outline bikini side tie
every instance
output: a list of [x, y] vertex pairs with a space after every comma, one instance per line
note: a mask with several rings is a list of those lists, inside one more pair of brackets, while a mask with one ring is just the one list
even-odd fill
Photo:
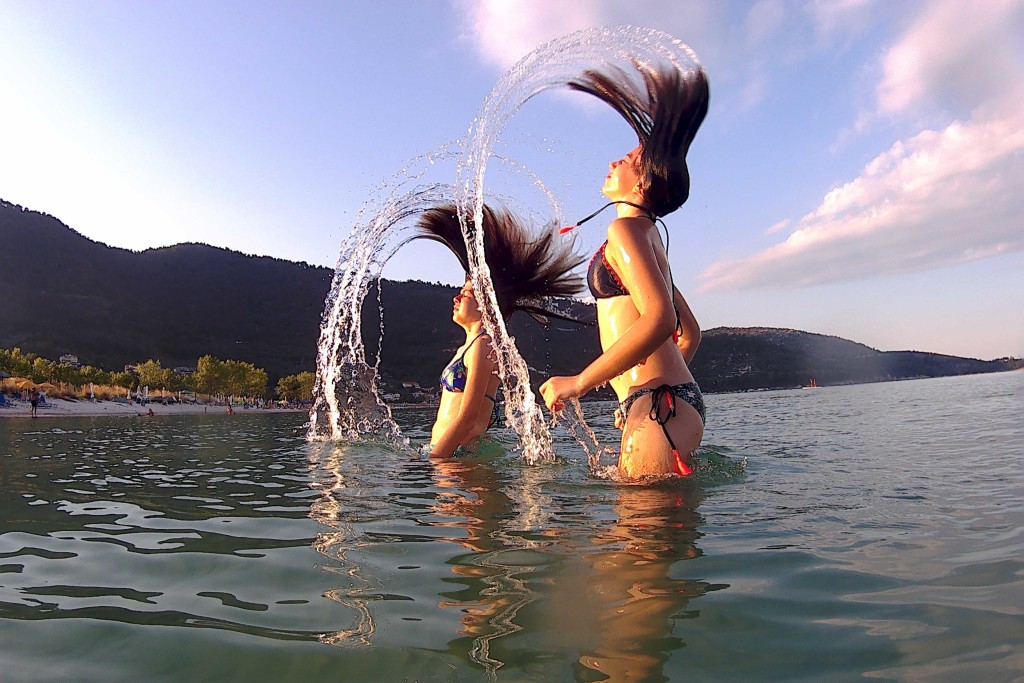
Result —
[[[684, 463], [678, 450], [666, 427], [667, 422], [676, 416], [676, 398], [672, 387], [664, 383], [651, 391], [651, 406], [649, 414], [649, 418], [660, 425], [674, 455], [677, 471], [682, 477], [693, 473], [693, 469]], [[666, 411], [664, 419], [662, 419], [659, 404], [664, 397]]]

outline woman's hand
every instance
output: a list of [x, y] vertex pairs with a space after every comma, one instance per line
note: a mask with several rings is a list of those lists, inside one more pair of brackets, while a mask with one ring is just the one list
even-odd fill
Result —
[[550, 378], [540, 386], [540, 392], [549, 410], [556, 414], [564, 409], [564, 399], [578, 398], [581, 394], [579, 387], [579, 375], [570, 377], [555, 376]]

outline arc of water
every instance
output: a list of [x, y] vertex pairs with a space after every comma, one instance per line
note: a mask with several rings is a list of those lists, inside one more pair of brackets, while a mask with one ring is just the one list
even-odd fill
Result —
[[[551, 457], [551, 436], [530, 385], [528, 367], [517, 350], [497, 310], [497, 298], [490, 284], [490, 272], [484, 258], [482, 229], [485, 173], [496, 142], [512, 118], [529, 99], [546, 90], [562, 86], [588, 69], [618, 62], [627, 73], [657, 62], [669, 61], [680, 71], [699, 69], [700, 65], [694, 52], [678, 39], [657, 30], [626, 26], [622, 27], [586, 29], [545, 43], [524, 57], [501, 77], [479, 109], [467, 133], [465, 155], [458, 168], [456, 201], [462, 216], [470, 212], [474, 220], [462, 224], [472, 269], [471, 276], [474, 288], [483, 302], [483, 323], [499, 350], [498, 365], [507, 396], [513, 397], [506, 404], [506, 418], [520, 436], [524, 458], [531, 464]], [[582, 421], [584, 431], [591, 431]]]
[[[349, 237], [342, 243], [335, 273], [323, 313], [317, 360], [317, 376], [308, 434], [310, 441], [324, 438], [358, 440], [367, 437], [396, 446], [407, 443], [391, 415], [390, 408], [380, 395], [376, 371], [380, 358], [384, 322], [383, 309], [376, 359], [372, 366], [368, 363], [362, 339], [362, 305], [372, 285], [376, 284], [380, 308], [380, 281], [383, 267], [400, 248], [416, 237], [411, 231], [424, 210], [455, 201], [454, 185], [446, 184], [420, 184], [424, 175], [438, 163], [458, 158], [457, 143], [452, 143], [441, 150], [412, 160], [395, 176], [384, 182], [374, 196], [383, 196], [382, 200], [368, 202], [361, 210]], [[560, 216], [560, 211], [552, 193], [532, 171], [514, 160], [496, 155], [496, 160], [517, 175], [526, 176], [533, 187], [540, 191], [551, 213]], [[506, 205], [520, 204], [513, 198], [494, 197]], [[373, 216], [367, 223], [360, 221], [367, 213]]]
[[[372, 367], [367, 362], [362, 337], [362, 305], [371, 285], [377, 284], [379, 304], [381, 272], [385, 264], [412, 237], [408, 232], [414, 223], [412, 219], [428, 207], [451, 199], [451, 185], [424, 185], [406, 191], [408, 185], [419, 182], [433, 163], [456, 155], [445, 146], [441, 151], [422, 156], [384, 183], [375, 196], [386, 196], [379, 208], [369, 202], [361, 209], [350, 235], [342, 244], [322, 320], [317, 359], [317, 373], [308, 431], [308, 439], [334, 438], [359, 439], [367, 435], [394, 446], [406, 443], [386, 403], [380, 396], [376, 373], [380, 358], [380, 345], [383, 334], [383, 315], [376, 359]], [[358, 400], [358, 405], [340, 405], [339, 392], [347, 400]], [[359, 221], [369, 212], [373, 216], [366, 224]]]

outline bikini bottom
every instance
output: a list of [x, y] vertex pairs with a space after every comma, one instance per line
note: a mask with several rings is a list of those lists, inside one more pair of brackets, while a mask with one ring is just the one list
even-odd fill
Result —
[[[702, 394], [696, 381], [674, 385], [665, 384], [652, 388], [642, 388], [630, 393], [619, 405], [620, 414], [624, 425], [632, 405], [640, 398], [648, 394], [652, 396], [649, 418], [660, 425], [675, 457], [677, 473], [684, 476], [692, 473], [693, 469], [684, 463], [665, 425], [676, 415], [676, 398], [680, 398], [697, 411], [703, 423], [705, 423], [706, 411]], [[660, 407], [664, 402], [664, 410]]]

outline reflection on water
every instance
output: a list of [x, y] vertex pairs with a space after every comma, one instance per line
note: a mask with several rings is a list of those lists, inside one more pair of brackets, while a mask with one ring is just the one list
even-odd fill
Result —
[[579, 659], [580, 666], [608, 676], [612, 680], [662, 680], [663, 668], [671, 652], [683, 646], [682, 640], [673, 636], [673, 620], [687, 618], [689, 602], [709, 591], [727, 587], [702, 581], [676, 578], [684, 570], [676, 566], [679, 562], [699, 557], [701, 553], [697, 545], [702, 520], [697, 510], [701, 495], [697, 489], [621, 487], [610, 500], [611, 515], [606, 524], [595, 528], [588, 545], [569, 555], [578, 559], [558, 593], [565, 604], [564, 614], [574, 616], [569, 632], [587, 634]]
[[352, 518], [352, 511], [342, 507], [340, 493], [346, 488], [346, 480], [342, 468], [345, 458], [345, 448], [325, 445], [311, 449], [310, 464], [313, 488], [322, 495], [310, 505], [310, 516], [329, 530], [318, 533], [312, 545], [313, 549], [335, 561], [323, 566], [324, 570], [344, 575], [348, 580], [349, 587], [345, 589], [336, 588], [325, 592], [324, 596], [354, 610], [357, 616], [352, 627], [335, 632], [320, 634], [321, 642], [335, 644], [353, 639], [367, 646], [374, 631], [374, 623], [367, 605], [372, 582], [361, 575], [358, 566], [347, 559], [347, 553], [358, 546], [358, 541], [353, 537], [352, 526], [347, 520]]
[[498, 472], [492, 465], [464, 460], [449, 460], [435, 463], [435, 481], [442, 492], [433, 508], [434, 514], [440, 518], [434, 525], [456, 531], [457, 535], [448, 539], [466, 548], [469, 552], [455, 557], [451, 570], [460, 589], [443, 592], [439, 606], [443, 609], [453, 609], [460, 613], [461, 628], [458, 635], [471, 641], [467, 649], [456, 641], [450, 645], [468, 650], [471, 659], [491, 673], [503, 664], [490, 656], [490, 641], [521, 629], [515, 620], [520, 609], [534, 598], [520, 574], [530, 571], [526, 552], [515, 552], [534, 545], [506, 532], [502, 524], [513, 516], [515, 502], [504, 489]]
[[[301, 415], [221, 415], [139, 419], [0, 420], [0, 655], [3, 681], [358, 680], [546, 681], [615, 679], [663, 680], [806, 680], [1017, 680], [1024, 664], [1020, 626], [1024, 591], [1022, 475], [1024, 372], [993, 376], [709, 397], [709, 460], [717, 473], [690, 486], [638, 487], [594, 479], [572, 436], [554, 432], [559, 462], [532, 468], [512, 453], [433, 464], [411, 453], [364, 445], [306, 444]], [[430, 416], [409, 410], [400, 415], [403, 432], [424, 439]], [[597, 430], [609, 429], [606, 406], [583, 404]], [[746, 456], [746, 471], [731, 467]]]
[[[445, 639], [447, 652], [461, 653], [492, 678], [507, 664], [541, 656], [572, 659], [567, 666], [590, 670], [597, 676], [655, 678], [682, 641], [672, 636], [672, 623], [688, 615], [690, 601], [720, 586], [685, 578], [679, 562], [699, 557], [701, 488], [676, 482], [657, 488], [633, 486], [612, 487], [587, 478], [586, 469], [524, 467], [511, 455], [432, 462], [363, 444], [345, 446], [313, 445], [310, 460], [313, 486], [321, 494], [310, 514], [328, 530], [319, 534], [313, 546], [331, 561], [324, 566], [345, 581], [325, 594], [356, 614], [352, 624], [321, 637], [325, 643], [372, 645], [381, 638], [398, 647], [420, 647]], [[433, 632], [429, 638], [407, 625], [427, 623]], [[423, 560], [433, 558], [433, 572]]]

